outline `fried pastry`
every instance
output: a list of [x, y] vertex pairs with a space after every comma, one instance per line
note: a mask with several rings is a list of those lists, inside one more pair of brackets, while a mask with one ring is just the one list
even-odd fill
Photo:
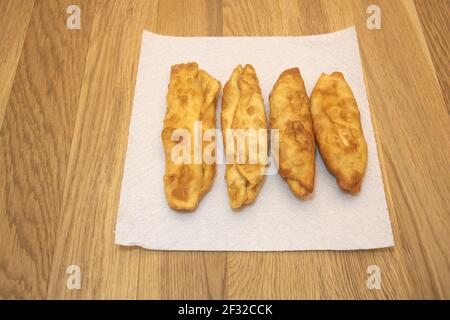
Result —
[[[167, 108], [164, 120], [163, 130], [161, 135], [166, 159], [166, 168], [164, 176], [164, 185], [165, 193], [169, 206], [174, 209], [184, 211], [194, 210], [198, 205], [201, 198], [211, 187], [215, 173], [215, 163], [205, 163], [202, 154], [199, 162], [195, 162], [194, 133], [195, 121], [201, 121], [202, 129], [201, 133], [203, 138], [203, 133], [208, 129], [214, 129], [217, 97], [221, 87], [220, 82], [210, 76], [207, 72], [198, 69], [197, 63], [192, 63], [172, 65], [167, 97]], [[175, 162], [172, 158], [172, 150], [177, 144], [182, 142], [183, 136], [174, 141], [172, 135], [176, 129], [186, 129], [190, 137], [190, 153], [187, 161]], [[202, 145], [206, 143], [202, 140]]]
[[271, 130], [278, 129], [279, 139], [277, 160], [279, 168], [279, 173], [287, 182], [292, 192], [297, 196], [303, 198], [312, 192], [314, 188], [315, 168], [315, 147], [313, 127], [310, 111], [310, 103], [306, 91], [302, 77], [298, 68], [291, 68], [281, 73], [270, 94], [270, 113], [269, 118]]
[[311, 97], [311, 113], [313, 121], [315, 135], [320, 153], [328, 170], [334, 175], [340, 188], [345, 191], [352, 193], [356, 193], [360, 191], [367, 164], [368, 153], [366, 143], [361, 126], [360, 115], [357, 104], [350, 87], [345, 80], [342, 73], [335, 72], [330, 75], [322, 74], [314, 88]]
[[[226, 172], [225, 177], [227, 185], [231, 208], [238, 208], [246, 204], [252, 203], [256, 198], [260, 190], [264, 180], [264, 174], [267, 158], [267, 139], [258, 139], [257, 146], [257, 156], [255, 160], [255, 142], [250, 135], [245, 139], [245, 143], [239, 142], [237, 132], [243, 132], [256, 133], [262, 128], [267, 134], [267, 123], [264, 104], [257, 76], [253, 66], [247, 65], [243, 67], [239, 65], [234, 70], [229, 80], [224, 87], [222, 100], [221, 123], [223, 133], [226, 157], [232, 152], [232, 159], [227, 158]], [[244, 144], [245, 149], [238, 148]]]

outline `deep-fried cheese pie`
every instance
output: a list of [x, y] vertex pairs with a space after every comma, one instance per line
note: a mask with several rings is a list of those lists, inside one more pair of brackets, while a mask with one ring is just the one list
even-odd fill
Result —
[[281, 73], [270, 94], [270, 113], [269, 117], [271, 130], [277, 129], [279, 138], [278, 157], [279, 174], [286, 180], [292, 192], [297, 196], [303, 198], [312, 192], [314, 188], [315, 168], [315, 145], [313, 127], [310, 111], [310, 102], [306, 92], [304, 83], [298, 68], [291, 68]]
[[[264, 181], [264, 173], [267, 159], [262, 156], [264, 152], [267, 158], [267, 139], [258, 139], [258, 156], [255, 162], [250, 161], [255, 155], [250, 142], [246, 139], [244, 153], [243, 157], [245, 161], [238, 161], [241, 154], [239, 144], [236, 134], [240, 129], [243, 132], [258, 133], [262, 128], [267, 133], [268, 128], [263, 100], [259, 83], [255, 70], [250, 64], [243, 67], [240, 65], [234, 69], [230, 78], [224, 87], [222, 100], [221, 123], [226, 155], [230, 150], [234, 150], [234, 160], [226, 164], [226, 175], [225, 175], [230, 203], [231, 208], [238, 208], [246, 204], [252, 203], [256, 198]], [[233, 136], [229, 135], [232, 131]]]
[[334, 175], [340, 188], [345, 191], [352, 193], [356, 193], [360, 191], [361, 185], [364, 177], [367, 164], [368, 155], [367, 146], [362, 129], [359, 110], [351, 89], [341, 72], [335, 72], [330, 75], [322, 74], [314, 88], [311, 97], [311, 113], [313, 121], [316, 140], [320, 153], [328, 170]]
[[[211, 188], [216, 170], [215, 163], [206, 163], [201, 152], [200, 164], [195, 162], [194, 133], [194, 127], [196, 122], [200, 121], [202, 128], [202, 137], [206, 130], [215, 128], [215, 119], [217, 97], [221, 87], [220, 82], [212, 77], [205, 71], [199, 69], [197, 63], [190, 63], [173, 65], [170, 74], [170, 81], [167, 96], [167, 108], [161, 135], [166, 159], [166, 168], [164, 176], [164, 185], [165, 193], [169, 206], [174, 209], [184, 211], [190, 211], [195, 209], [203, 195]], [[173, 147], [182, 142], [182, 136], [179, 140], [173, 139], [173, 132], [178, 129], [183, 129], [189, 132], [191, 148], [188, 162], [175, 162], [172, 156]], [[206, 142], [202, 139], [201, 143], [205, 146]]]

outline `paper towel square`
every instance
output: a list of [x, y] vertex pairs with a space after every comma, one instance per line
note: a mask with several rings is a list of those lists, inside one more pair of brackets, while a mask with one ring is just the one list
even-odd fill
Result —
[[[368, 103], [355, 28], [353, 27], [338, 32], [314, 36], [290, 37], [179, 37], [163, 36], [144, 31], [142, 42], [135, 94], [116, 230], [116, 243], [122, 245], [134, 245], [150, 249], [166, 250], [257, 251], [322, 250], [328, 249], [337, 250], [364, 249], [387, 247], [394, 245]], [[163, 147], [160, 136], [166, 107], [165, 99], [171, 64], [194, 61], [224, 85], [236, 65], [249, 63], [255, 67], [260, 83], [265, 104], [268, 110], [268, 96], [273, 85], [282, 71], [292, 67], [299, 67], [309, 95], [321, 72], [341, 71], [352, 88], [360, 110], [363, 129], [368, 145], [368, 163], [366, 175], [359, 195], [354, 196], [341, 192], [332, 176], [326, 170], [318, 153], [314, 197], [305, 201], [299, 200], [292, 194], [284, 180], [277, 175], [268, 176], [264, 185], [254, 204], [236, 212], [230, 209], [224, 176], [224, 165], [218, 165], [216, 178], [212, 189], [201, 202], [197, 210], [192, 213], [178, 213], [169, 208], [164, 195], [163, 178], [165, 167]], [[219, 102], [217, 116], [219, 120], [221, 107]], [[223, 148], [220, 141], [217, 148]]]

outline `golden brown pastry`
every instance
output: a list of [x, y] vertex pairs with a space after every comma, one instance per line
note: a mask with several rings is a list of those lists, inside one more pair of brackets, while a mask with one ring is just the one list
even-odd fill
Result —
[[[166, 197], [171, 208], [184, 211], [190, 211], [196, 208], [201, 198], [211, 187], [215, 173], [215, 163], [206, 164], [200, 152], [200, 161], [196, 164], [194, 153], [194, 125], [197, 120], [202, 122], [202, 134], [208, 129], [215, 128], [215, 117], [217, 97], [221, 87], [221, 83], [199, 68], [196, 62], [191, 63], [172, 65], [167, 97], [167, 108], [161, 137], [164, 147], [166, 159], [166, 169], [164, 177], [164, 185]], [[190, 153], [189, 162], [179, 163], [174, 162], [172, 158], [172, 150], [177, 144], [182, 142], [182, 137], [177, 141], [172, 141], [172, 133], [177, 129], [186, 129], [190, 134]], [[209, 143], [202, 140], [203, 146]]]
[[271, 129], [278, 129], [279, 137], [278, 159], [279, 173], [282, 177], [286, 179], [291, 190], [297, 197], [304, 197], [311, 193], [314, 189], [315, 167], [315, 147], [313, 127], [310, 111], [309, 99], [307, 95], [302, 77], [298, 68], [291, 68], [281, 73], [270, 94], [270, 115], [269, 117]]
[[311, 114], [313, 119], [314, 131], [320, 153], [328, 170], [334, 175], [340, 188], [351, 193], [356, 193], [360, 191], [362, 181], [365, 173], [367, 162], [367, 145], [363, 133], [360, 120], [360, 115], [357, 104], [354, 98], [353, 94], [342, 73], [335, 72], [330, 75], [322, 74], [317, 83], [311, 95]]
[[[267, 158], [267, 139], [259, 139], [258, 144], [257, 153], [255, 156], [255, 141], [250, 134], [243, 144], [236, 134], [239, 129], [243, 132], [255, 133], [262, 128], [267, 134], [267, 123], [264, 104], [257, 76], [253, 66], [249, 65], [243, 67], [239, 65], [234, 70], [229, 80], [225, 85], [222, 100], [221, 122], [225, 147], [225, 154], [229, 156], [229, 151], [234, 150], [234, 156], [231, 160], [227, 158], [226, 174], [225, 176], [227, 184], [231, 208], [238, 208], [245, 204], [251, 203], [255, 200], [264, 181], [264, 174]], [[246, 146], [244, 151], [238, 146]]]

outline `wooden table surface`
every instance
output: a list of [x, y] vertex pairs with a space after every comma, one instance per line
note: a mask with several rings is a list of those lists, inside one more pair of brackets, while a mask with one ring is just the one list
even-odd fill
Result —
[[[5, 299], [78, 298], [100, 298], [155, 299], [190, 298], [239, 299], [243, 298], [316, 299], [450, 298], [450, 117], [449, 66], [450, 2], [446, 0], [319, 0], [303, 1], [219, 0], [165, 1], [59, 0], [0, 0], [0, 297]], [[396, 246], [389, 249], [343, 252], [320, 251], [261, 253], [219, 252], [162, 252], [122, 247], [114, 244], [114, 232], [141, 37], [143, 29], [170, 35], [228, 36], [271, 35], [303, 35], [333, 32], [356, 24], [375, 130], [378, 142], [387, 197]], [[66, 271], [69, 265], [80, 265], [83, 285], [80, 290], [68, 290]], [[81, 30], [66, 29], [67, 6], [77, 3], [81, 9]], [[370, 30], [366, 27], [367, 9], [371, 3], [381, 7], [381, 30]], [[369, 290], [366, 285], [368, 265], [379, 265], [382, 277], [381, 290]]]

